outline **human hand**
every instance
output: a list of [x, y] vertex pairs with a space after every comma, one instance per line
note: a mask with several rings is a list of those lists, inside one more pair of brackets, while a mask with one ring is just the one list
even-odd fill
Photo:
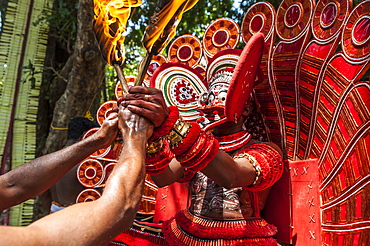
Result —
[[145, 117], [153, 123], [155, 127], [158, 127], [164, 123], [167, 118], [169, 114], [169, 110], [165, 102], [162, 92], [156, 88], [139, 86], [134, 86], [129, 89], [129, 94], [125, 94], [118, 100], [118, 104], [120, 104], [128, 109], [134, 113]]
[[99, 129], [93, 136], [101, 142], [100, 148], [101, 147], [105, 148], [107, 147], [116, 139], [118, 132], [118, 116], [117, 112], [113, 112], [104, 120], [100, 128]]
[[134, 113], [129, 110], [121, 105], [119, 107], [118, 116], [119, 120], [118, 123], [118, 127], [122, 133], [123, 139], [132, 138], [137, 138], [144, 137], [146, 141], [151, 135], [152, 135], [154, 126], [153, 125], [148, 119], [144, 117]]

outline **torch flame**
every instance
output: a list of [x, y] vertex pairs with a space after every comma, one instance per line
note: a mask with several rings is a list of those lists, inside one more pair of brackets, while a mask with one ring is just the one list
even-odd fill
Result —
[[145, 31], [145, 35], [143, 39], [143, 44], [149, 53], [158, 54], [168, 43], [176, 34], [176, 28], [179, 22], [181, 21], [183, 13], [187, 11], [193, 7], [199, 0], [160, 0], [157, 6], [156, 14], [151, 18], [151, 22]]
[[112, 66], [115, 64], [122, 64], [124, 60], [125, 54], [124, 44], [125, 36], [123, 35], [126, 30], [127, 22], [130, 16], [132, 7], [137, 7], [143, 4], [141, 0], [94, 0], [94, 30], [103, 56], [107, 63]]

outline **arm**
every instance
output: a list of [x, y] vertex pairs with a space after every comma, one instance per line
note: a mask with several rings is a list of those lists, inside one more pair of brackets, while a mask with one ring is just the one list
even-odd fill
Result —
[[93, 135], [73, 145], [53, 153], [37, 158], [14, 169], [7, 173], [0, 176], [0, 210], [2, 210], [20, 203], [36, 196], [50, 188], [54, 184], [69, 170], [74, 166], [86, 158], [91, 154], [101, 148], [108, 146], [115, 139], [118, 130], [117, 125], [118, 119], [116, 114], [110, 114], [112, 115], [105, 121], [100, 129]]
[[[219, 151], [216, 156], [205, 168], [200, 171], [213, 180], [218, 184], [226, 188], [240, 187], [244, 186], [248, 186], [252, 184], [255, 178], [256, 173], [254, 167], [245, 159], [240, 159], [234, 160], [233, 158], [223, 151]], [[179, 180], [183, 177], [185, 170], [176, 159], [173, 159], [170, 164], [165, 171], [157, 175], [152, 175], [151, 178], [155, 182], [157, 186], [162, 187], [169, 185]]]
[[[223, 151], [219, 150], [214, 159], [204, 168], [200, 171], [202, 172], [221, 186], [226, 188], [241, 187], [246, 187], [251, 185], [254, 181], [256, 177], [256, 171], [250, 161], [244, 158], [234, 159], [230, 155]], [[168, 110], [160, 90], [154, 88], [136, 87], [130, 87], [130, 94], [125, 95], [122, 105], [128, 106], [129, 110], [140, 115], [147, 116], [157, 126], [159, 126], [165, 122], [168, 115]], [[177, 160], [173, 160], [163, 173], [151, 176], [154, 182], [160, 187], [168, 185], [182, 178], [184, 174], [184, 169]], [[276, 150], [281, 154], [280, 149], [275, 145], [268, 143]], [[149, 95], [148, 100], [145, 100], [145, 95]]]
[[152, 134], [152, 126], [146, 119], [133, 115], [127, 110], [120, 110], [119, 116], [127, 121], [120, 120], [119, 125], [124, 139], [123, 148], [131, 151], [122, 151], [118, 161], [106, 184], [102, 197], [95, 201], [73, 205], [56, 213], [47, 216], [35, 222], [27, 227], [0, 227], [0, 235], [6, 235], [0, 241], [0, 245], [23, 245], [32, 241], [34, 245], [94, 245], [107, 245], [110, 240], [124, 230], [130, 227], [136, 214], [140, 200], [144, 183], [145, 171], [145, 154], [147, 138]]

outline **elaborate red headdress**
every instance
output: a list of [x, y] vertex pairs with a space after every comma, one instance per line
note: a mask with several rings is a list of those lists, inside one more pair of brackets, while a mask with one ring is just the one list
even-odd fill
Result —
[[[233, 122], [239, 119], [250, 96], [253, 86], [257, 69], [259, 67], [264, 45], [264, 35], [260, 33], [256, 33], [250, 40], [245, 47], [243, 51], [235, 49], [226, 49], [219, 52], [213, 57], [209, 59], [206, 71], [206, 79], [195, 67], [191, 67], [177, 62], [167, 63], [158, 68], [153, 75], [151, 82], [151, 86], [162, 89], [164, 93], [167, 104], [177, 106], [185, 119], [190, 120], [198, 120], [208, 129], [227, 122]], [[217, 96], [225, 97], [227, 103], [220, 101], [215, 104], [207, 101], [210, 94], [210, 90], [216, 90], [220, 87], [222, 95], [217, 92]], [[204, 112], [206, 117], [200, 117]], [[181, 48], [177, 51], [181, 55]], [[203, 111], [200, 115], [197, 110]]]

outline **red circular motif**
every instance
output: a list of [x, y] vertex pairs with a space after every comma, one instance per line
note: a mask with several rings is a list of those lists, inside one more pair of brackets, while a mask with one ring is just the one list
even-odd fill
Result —
[[160, 54], [153, 56], [150, 63], [149, 67], [144, 78], [144, 84], [148, 87], [150, 86], [150, 82], [151, 78], [153, 75], [155, 71], [159, 67], [163, 64], [167, 62], [167, 61], [166, 57]]
[[77, 196], [76, 203], [80, 203], [92, 201], [99, 199], [101, 196], [100, 192], [94, 189], [85, 189]]
[[[103, 148], [98, 150], [89, 156], [96, 157], [102, 157], [106, 156], [109, 153], [110, 147], [109, 145], [107, 148]], [[98, 131], [99, 129], [99, 127], [95, 127], [90, 129], [84, 134], [83, 139], [84, 139], [92, 135]]]
[[293, 0], [284, 0], [281, 4], [277, 12], [276, 26], [276, 30], [279, 37], [283, 40], [287, 41], [296, 39], [300, 37], [305, 34], [309, 27], [312, 15], [314, 4], [314, 2], [310, 0], [303, 0], [299, 1]]
[[217, 30], [214, 35], [213, 38], [213, 44], [218, 47], [224, 46], [228, 40], [228, 33], [224, 30]]
[[149, 76], [152, 76], [154, 72], [160, 65], [158, 62], [154, 61], [151, 63], [150, 64], [148, 68], [148, 71], [147, 72]]
[[335, 3], [331, 2], [325, 6], [322, 12], [320, 17], [321, 19], [321, 21], [320, 21], [323, 28], [327, 28], [333, 25], [334, 22], [338, 14], [338, 11], [337, 6]]
[[254, 16], [253, 17], [250, 23], [250, 28], [251, 32], [256, 33], [261, 31], [264, 25], [264, 19], [262, 15], [258, 14]]
[[330, 2], [326, 1], [318, 1], [317, 5], [314, 12], [312, 24], [313, 36], [314, 34], [315, 38], [321, 41], [326, 41], [329, 39], [335, 38], [338, 34], [343, 28], [345, 18], [349, 15], [350, 10], [349, 1], [343, 1], [339, 2], [333, 1]]
[[192, 49], [188, 46], [183, 46], [178, 49], [178, 56], [180, 59], [185, 61], [189, 60], [192, 56]]
[[370, 38], [370, 16], [365, 16], [361, 18], [360, 18], [355, 25], [355, 26], [353, 29], [353, 38], [355, 45], [356, 45], [360, 46], [365, 44]]
[[298, 4], [294, 4], [290, 6], [286, 12], [284, 18], [285, 24], [289, 27], [294, 27], [298, 22], [301, 18], [301, 6], [298, 5]]
[[202, 47], [201, 43], [199, 39], [192, 35], [182, 35], [174, 40], [171, 45], [168, 51], [168, 55], [170, 63], [171, 62], [178, 62], [186, 65], [192, 67], [196, 65], [200, 62], [202, 55]]
[[203, 37], [203, 47], [208, 58], [212, 57], [219, 52], [226, 49], [233, 49], [238, 45], [239, 41], [239, 25], [234, 21], [230, 19], [226, 18], [220, 18], [211, 23], [208, 27]]
[[99, 125], [101, 126], [104, 120], [112, 113], [112, 109], [116, 106], [117, 106], [117, 102], [115, 101], [107, 101], [102, 104], [97, 111], [97, 116], [96, 118]]
[[366, 59], [370, 57], [370, 14], [370, 1], [365, 1], [364, 3], [358, 4], [347, 19], [344, 30], [342, 34], [342, 39], [341, 44], [345, 55], [351, 59], [358, 61]]
[[244, 43], [247, 43], [251, 36], [259, 32], [263, 33], [265, 37], [265, 41], [269, 40], [269, 39], [273, 32], [273, 25], [275, 22], [275, 12], [274, 8], [270, 3], [266, 2], [258, 2], [250, 7], [243, 19], [241, 30], [242, 36]]
[[77, 170], [77, 178], [82, 185], [86, 187], [92, 187], [100, 185], [100, 184], [103, 180], [103, 165], [97, 160], [91, 159], [87, 159], [80, 164]]

